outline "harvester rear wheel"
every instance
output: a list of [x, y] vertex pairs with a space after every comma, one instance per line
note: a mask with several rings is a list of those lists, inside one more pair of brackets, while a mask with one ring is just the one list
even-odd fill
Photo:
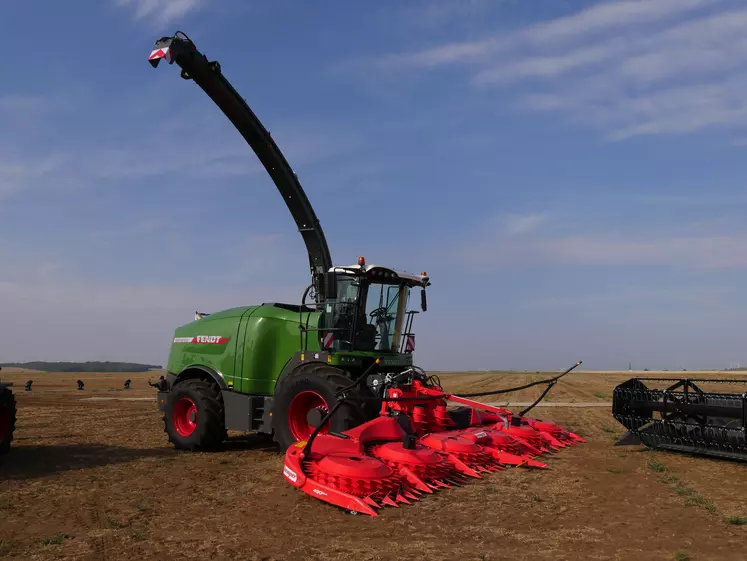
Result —
[[214, 384], [198, 379], [190, 379], [176, 384], [169, 394], [167, 405], [164, 414], [165, 431], [168, 435], [168, 440], [178, 449], [194, 451], [201, 450], [210, 450], [218, 448], [227, 437], [224, 419], [224, 409], [219, 390]]
[[0, 388], [0, 456], [8, 452], [14, 435], [17, 414], [15, 398], [14, 394], [8, 388]]
[[[352, 380], [342, 370], [322, 364], [313, 364], [299, 369], [281, 377], [276, 386], [273, 408], [273, 437], [283, 451], [296, 442], [307, 439], [324, 416], [336, 403], [336, 392], [350, 385]], [[359, 405], [348, 402], [341, 406], [324, 429], [319, 432], [324, 433], [330, 431], [343, 432], [361, 424], [369, 419], [361, 411]]]

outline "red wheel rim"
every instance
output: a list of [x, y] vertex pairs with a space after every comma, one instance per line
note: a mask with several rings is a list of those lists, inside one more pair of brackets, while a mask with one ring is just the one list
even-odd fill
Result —
[[[308, 438], [316, 428], [308, 422], [308, 413], [317, 409], [322, 416], [326, 415], [329, 411], [328, 405], [321, 395], [314, 391], [307, 390], [299, 393], [292, 399], [288, 412], [288, 423], [291, 433], [296, 440], [304, 440]], [[326, 427], [319, 431], [322, 435], [328, 431]]]
[[174, 426], [177, 432], [180, 436], [187, 437], [191, 435], [195, 430], [197, 426], [197, 407], [193, 400], [183, 396], [176, 404], [173, 415]]
[[10, 428], [11, 422], [11, 408], [7, 405], [0, 405], [0, 443], [5, 442], [9, 437]]

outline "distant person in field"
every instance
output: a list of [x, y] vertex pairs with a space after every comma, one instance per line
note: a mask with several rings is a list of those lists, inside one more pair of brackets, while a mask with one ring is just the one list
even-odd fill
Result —
[[159, 379], [156, 383], [152, 383], [149, 379], [148, 384], [149, 386], [154, 387], [160, 390], [161, 391], [166, 391], [167, 389], [167, 383], [163, 375], [161, 375]]
[[78, 389], [79, 390], [83, 390], [84, 388], [84, 383], [83, 381], [79, 379], [76, 383], [77, 383]]
[[130, 387], [131, 381], [132, 380], [128, 379], [124, 382], [124, 387], [125, 389], [129, 389]]

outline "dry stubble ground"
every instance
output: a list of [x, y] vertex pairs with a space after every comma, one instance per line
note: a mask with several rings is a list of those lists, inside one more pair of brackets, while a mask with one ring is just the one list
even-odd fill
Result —
[[[612, 447], [622, 429], [611, 417], [609, 408], [549, 407], [535, 410], [535, 415], [555, 420], [589, 439], [587, 444], [564, 450], [548, 459], [551, 471], [514, 469], [492, 474], [480, 481], [439, 493], [413, 506], [386, 509], [376, 518], [347, 515], [290, 487], [282, 478], [282, 455], [264, 440], [235, 438], [222, 453], [179, 453], [168, 445], [154, 401], [84, 400], [89, 397], [152, 397], [145, 384], [148, 374], [87, 374], [85, 391], [54, 392], [42, 390], [73, 389], [78, 375], [33, 373], [35, 392], [24, 393], [22, 386], [29, 373], [4, 373], [3, 379], [21, 383], [16, 388], [19, 405], [17, 440], [0, 468], [0, 557], [23, 559], [329, 559], [333, 560], [420, 559], [426, 560], [571, 559], [744, 559], [742, 548], [747, 528], [726, 520], [730, 516], [747, 516], [747, 468], [736, 463], [646, 451], [635, 447]], [[563, 380], [552, 392], [548, 401], [609, 401], [613, 386], [628, 377], [627, 373], [605, 374], [577, 373]], [[540, 376], [525, 374], [440, 375], [447, 390], [468, 392], [521, 383]], [[538, 394], [536, 387], [511, 399], [528, 401]], [[133, 391], [120, 391], [125, 378], [133, 378]]]

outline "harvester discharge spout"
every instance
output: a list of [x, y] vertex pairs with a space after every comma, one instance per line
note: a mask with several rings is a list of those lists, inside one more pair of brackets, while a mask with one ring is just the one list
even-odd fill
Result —
[[[616, 445], [634, 445], [643, 444], [650, 448], [717, 457], [747, 462], [747, 380], [718, 379], [632, 378], [614, 388], [612, 416], [628, 430]], [[707, 384], [717, 384], [733, 391], [727, 392], [708, 392], [701, 389]], [[664, 389], [652, 387], [665, 385]]]
[[219, 61], [211, 61], [201, 52], [184, 32], [177, 31], [172, 37], [163, 37], [155, 42], [148, 58], [149, 62], [155, 69], [163, 59], [169, 64], [177, 64], [181, 69], [181, 78], [194, 82], [205, 92], [229, 120], [251, 148], [272, 179], [293, 218], [306, 246], [317, 303], [321, 305], [320, 297], [324, 274], [333, 266], [329, 248], [318, 218], [296, 175], [270, 134], [241, 96], [224, 76]]
[[[351, 512], [375, 516], [382, 507], [409, 504], [437, 491], [453, 487], [509, 467], [548, 469], [548, 465], [534, 458], [572, 445], [586, 442], [583, 438], [551, 422], [515, 414], [507, 409], [473, 401], [469, 398], [504, 394], [542, 384], [552, 387], [558, 379], [578, 366], [580, 361], [560, 375], [518, 387], [458, 396], [445, 392], [436, 376], [427, 376], [415, 366], [415, 373], [407, 382], [388, 389], [384, 398], [349, 397], [344, 393], [307, 440], [296, 443], [287, 448], [283, 474], [288, 482], [311, 496]], [[383, 407], [379, 417], [342, 433], [320, 431], [335, 414], [339, 405], [347, 401], [380, 401]], [[447, 411], [448, 401], [463, 406]]]

